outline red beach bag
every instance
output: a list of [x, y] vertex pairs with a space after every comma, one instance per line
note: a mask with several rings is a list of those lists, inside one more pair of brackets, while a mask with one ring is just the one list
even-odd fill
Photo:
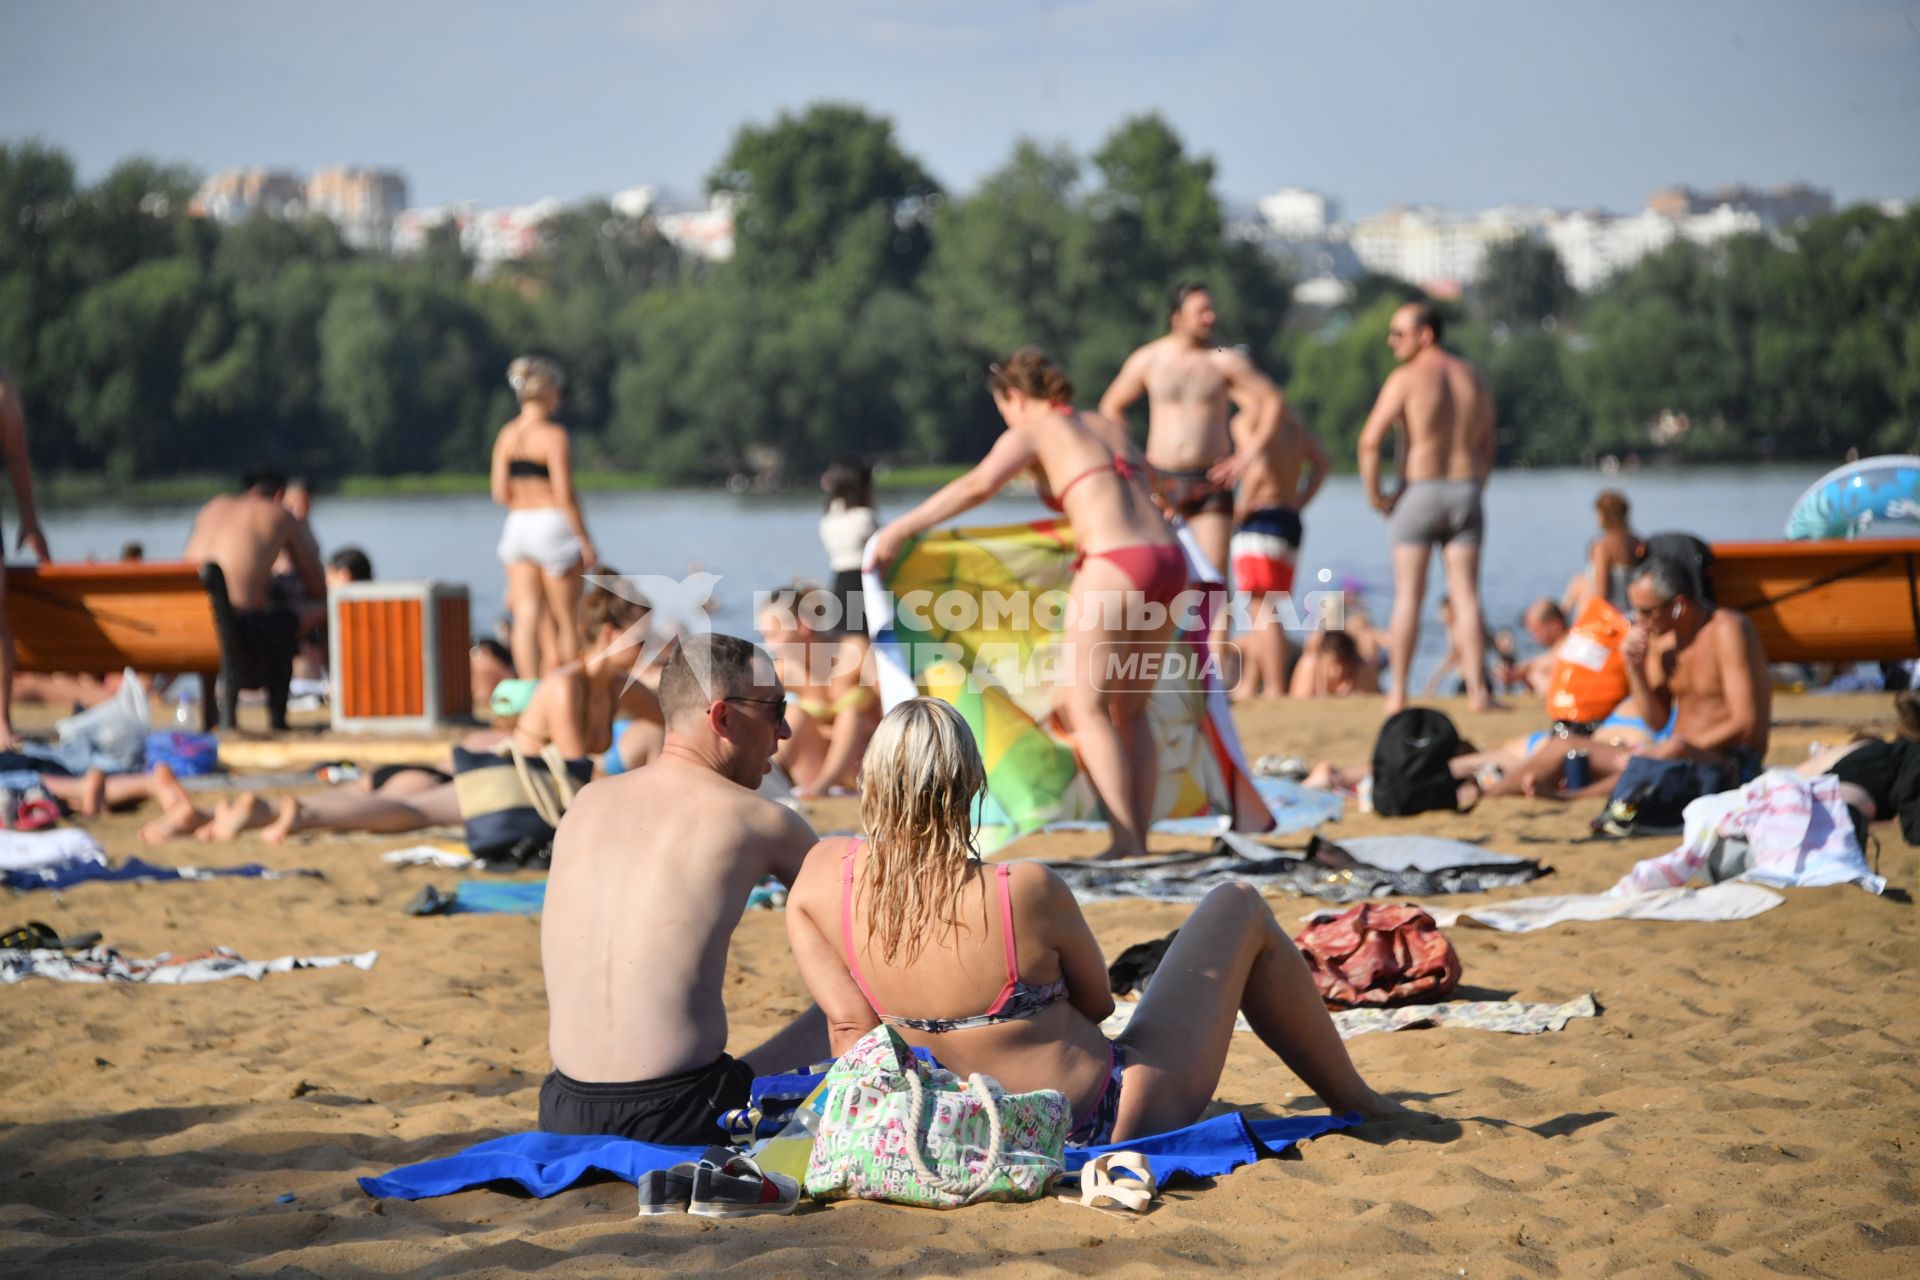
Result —
[[1439, 1000], [1453, 991], [1462, 975], [1459, 959], [1450, 942], [1426, 910], [1413, 906], [1366, 903], [1354, 906], [1335, 918], [1310, 924], [1295, 940], [1326, 1003], [1336, 1007], [1377, 1007]]

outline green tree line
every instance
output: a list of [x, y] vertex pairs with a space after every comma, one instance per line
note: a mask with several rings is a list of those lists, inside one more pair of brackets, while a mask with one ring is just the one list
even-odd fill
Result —
[[[999, 426], [984, 388], [985, 364], [1021, 344], [1038, 343], [1062, 361], [1090, 405], [1133, 347], [1162, 330], [1169, 286], [1190, 277], [1212, 284], [1225, 341], [1245, 345], [1345, 462], [1390, 360], [1384, 341], [1388, 314], [1417, 290], [1379, 277], [1361, 281], [1348, 305], [1326, 312], [1292, 306], [1288, 271], [1256, 245], [1228, 236], [1213, 165], [1152, 114], [1122, 122], [1090, 156], [1026, 141], [970, 194], [950, 193], [898, 140], [889, 121], [848, 105], [824, 104], [739, 130], [707, 185], [738, 200], [735, 256], [718, 266], [681, 256], [652, 224], [590, 202], [550, 222], [536, 255], [478, 278], [450, 228], [408, 257], [354, 251], [324, 217], [220, 225], [187, 213], [197, 175], [146, 160], [129, 161], [87, 187], [61, 152], [33, 143], [0, 146], [0, 354], [24, 392], [37, 467], [125, 482], [275, 463], [322, 477], [484, 471], [493, 430], [514, 411], [503, 370], [522, 351], [554, 355], [570, 373], [566, 409], [584, 466], [703, 482], [776, 456], [798, 477], [841, 452], [905, 462], [972, 461]], [[1479, 285], [1453, 304], [1450, 342], [1483, 365], [1497, 394], [1502, 462], [1545, 466], [1652, 449], [1655, 422], [1690, 424], [1664, 447], [1693, 458], [1816, 457], [1914, 447], [1920, 416], [1920, 216], [1855, 208], [1781, 234], [1669, 246], [1585, 297], [1575, 295], [1550, 247], [1524, 239], [1496, 247]]]

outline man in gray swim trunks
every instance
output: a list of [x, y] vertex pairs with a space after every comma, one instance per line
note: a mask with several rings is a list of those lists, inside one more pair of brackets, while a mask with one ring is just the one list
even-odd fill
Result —
[[[1432, 547], [1440, 546], [1454, 611], [1455, 641], [1467, 683], [1469, 710], [1482, 711], [1494, 706], [1485, 678], [1485, 626], [1478, 581], [1484, 520], [1481, 495], [1493, 462], [1493, 399], [1479, 373], [1467, 362], [1441, 349], [1443, 318], [1430, 303], [1409, 303], [1394, 313], [1387, 342], [1401, 364], [1386, 381], [1359, 439], [1358, 464], [1370, 503], [1389, 518], [1396, 592], [1390, 621], [1392, 686], [1385, 703], [1388, 715], [1405, 707]], [[1405, 433], [1399, 490], [1391, 494], [1382, 493], [1381, 448], [1397, 424]]]

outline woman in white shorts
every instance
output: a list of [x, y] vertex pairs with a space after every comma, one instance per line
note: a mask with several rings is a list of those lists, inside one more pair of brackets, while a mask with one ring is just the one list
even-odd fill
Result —
[[517, 674], [531, 680], [578, 656], [578, 640], [572, 624], [582, 592], [581, 567], [595, 562], [596, 552], [584, 525], [573, 484], [569, 435], [553, 418], [559, 407], [564, 378], [558, 366], [544, 358], [523, 356], [511, 364], [507, 377], [520, 402], [520, 414], [499, 431], [492, 457], [491, 488], [493, 499], [509, 510], [497, 551], [505, 567], [511, 623], [510, 647]]

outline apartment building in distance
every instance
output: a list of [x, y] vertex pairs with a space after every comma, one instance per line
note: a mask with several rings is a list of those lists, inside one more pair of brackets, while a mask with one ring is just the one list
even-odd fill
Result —
[[394, 219], [407, 204], [406, 179], [396, 171], [334, 165], [305, 178], [290, 171], [256, 167], [228, 170], [209, 177], [196, 192], [189, 209], [195, 214], [231, 225], [255, 216], [290, 219], [312, 213], [328, 217], [339, 226], [345, 239], [358, 248], [384, 250], [391, 248]]
[[1301, 281], [1296, 298], [1309, 305], [1333, 305], [1348, 293], [1344, 285], [1369, 271], [1415, 283], [1437, 296], [1452, 296], [1477, 281], [1491, 247], [1522, 235], [1553, 245], [1574, 288], [1587, 292], [1645, 256], [1681, 239], [1705, 245], [1742, 233], [1776, 233], [1833, 210], [1831, 193], [1798, 182], [1765, 191], [1746, 186], [1728, 186], [1707, 193], [1676, 185], [1654, 192], [1641, 212], [1624, 216], [1591, 210], [1569, 212], [1541, 206], [1505, 205], [1469, 214], [1424, 206], [1396, 206], [1381, 213], [1343, 222], [1332, 199], [1300, 187], [1283, 188], [1258, 201], [1258, 218], [1236, 221], [1230, 233], [1260, 243], [1287, 263]]
[[396, 171], [354, 167], [334, 166], [317, 170], [307, 183], [307, 207], [331, 219], [341, 228], [344, 238], [359, 249], [390, 250], [394, 218], [406, 207], [408, 191], [405, 178]]
[[1681, 184], [1655, 190], [1645, 203], [1648, 211], [1676, 221], [1713, 213], [1722, 208], [1755, 215], [1763, 228], [1770, 231], [1790, 227], [1801, 221], [1830, 214], [1834, 209], [1831, 193], [1803, 183], [1789, 183], [1768, 191], [1741, 184], [1724, 185], [1711, 192], [1697, 191]]
[[276, 218], [298, 216], [305, 211], [306, 180], [291, 171], [255, 167], [229, 170], [212, 176], [201, 185], [189, 205], [189, 212], [194, 216], [211, 218], [222, 223], [237, 223], [257, 213]]

